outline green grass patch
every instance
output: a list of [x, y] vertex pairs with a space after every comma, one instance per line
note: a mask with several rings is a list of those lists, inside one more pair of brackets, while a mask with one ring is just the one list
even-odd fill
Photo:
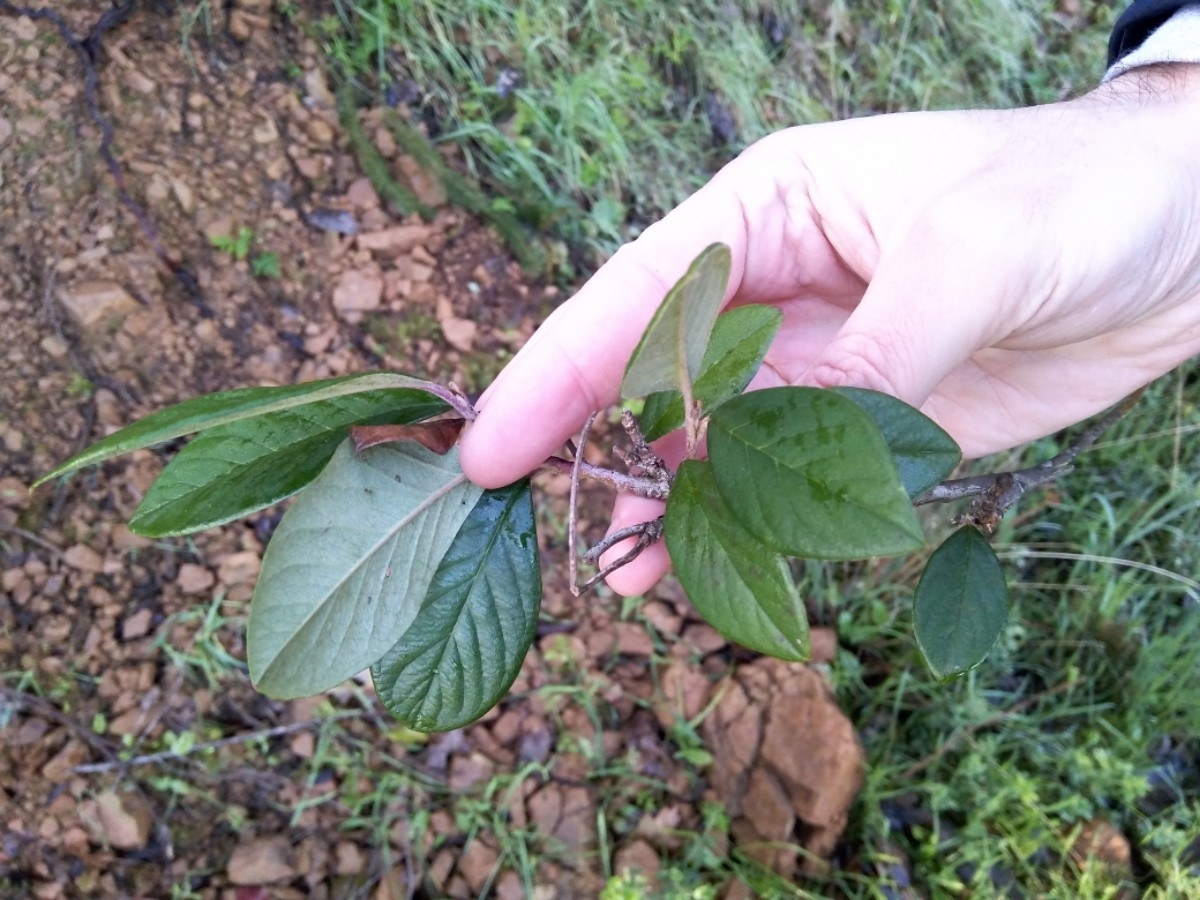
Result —
[[749, 143], [782, 127], [887, 111], [981, 106], [1006, 107], [1052, 101], [1093, 86], [1103, 70], [1104, 45], [1119, 2], [1093, 3], [1079, 20], [1068, 19], [1045, 0], [948, 0], [934, 4], [881, 0], [800, 4], [698, 0], [675, 4], [640, 2], [560, 4], [518, 0], [438, 0], [417, 4], [400, 0], [337, 0], [337, 14], [322, 21], [317, 29], [328, 55], [342, 75], [368, 84], [380, 101], [404, 104], [416, 119], [432, 126], [434, 140], [457, 144], [473, 177], [544, 236], [568, 242], [585, 273], [592, 262], [677, 204]]

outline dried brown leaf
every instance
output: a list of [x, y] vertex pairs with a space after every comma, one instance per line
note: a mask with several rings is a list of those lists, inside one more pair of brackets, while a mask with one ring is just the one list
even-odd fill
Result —
[[360, 453], [366, 449], [380, 444], [404, 441], [415, 441], [431, 451], [440, 455], [447, 453], [456, 443], [464, 423], [462, 418], [451, 418], [428, 422], [406, 425], [352, 426], [351, 433], [356, 452]]

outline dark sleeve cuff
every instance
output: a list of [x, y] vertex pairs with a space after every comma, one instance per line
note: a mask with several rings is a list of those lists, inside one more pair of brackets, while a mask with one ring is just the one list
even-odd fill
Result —
[[1156, 29], [1181, 8], [1186, 6], [1195, 0], [1137, 0], [1119, 18], [1110, 37], [1108, 52], [1108, 65], [1111, 66], [1122, 57], [1134, 50]]

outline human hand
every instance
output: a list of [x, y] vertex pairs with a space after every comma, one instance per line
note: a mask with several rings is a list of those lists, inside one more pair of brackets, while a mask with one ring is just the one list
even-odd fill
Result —
[[[789, 129], [756, 143], [679, 207], [613, 256], [574, 297], [554, 312], [480, 400], [480, 414], [460, 444], [464, 471], [482, 486], [500, 486], [523, 476], [575, 434], [588, 414], [616, 403], [625, 365], [660, 300], [705, 245], [722, 241], [733, 250], [728, 304], [769, 303], [783, 311], [783, 324], [752, 387], [787, 384], [860, 386], [890, 393], [923, 410], [956, 439], [970, 458], [1042, 437], [1095, 414], [1200, 351], [1200, 65], [1133, 71], [1076, 101], [1018, 110], [900, 114]], [[608, 578], [610, 586], [626, 595], [644, 591], [666, 571], [670, 563], [660, 543]], [[661, 515], [661, 503], [621, 494], [614, 508], [612, 530]]]

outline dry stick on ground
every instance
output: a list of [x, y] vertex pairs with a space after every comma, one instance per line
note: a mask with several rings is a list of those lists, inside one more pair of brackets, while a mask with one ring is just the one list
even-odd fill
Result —
[[322, 725], [326, 722], [341, 719], [364, 717], [366, 711], [351, 711], [331, 715], [318, 720], [314, 719], [236, 735], [226, 738], [195, 744], [184, 751], [165, 751], [139, 756], [126, 760], [117, 760], [104, 763], [86, 764], [75, 766], [72, 771], [78, 774], [89, 774], [129, 768], [137, 766], [187, 758], [201, 752], [280, 736]]

